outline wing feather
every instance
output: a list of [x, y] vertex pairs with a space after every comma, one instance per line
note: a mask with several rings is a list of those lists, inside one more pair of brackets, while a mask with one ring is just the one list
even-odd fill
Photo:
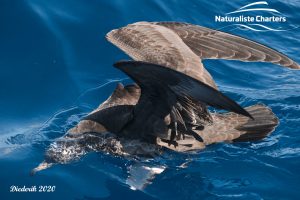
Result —
[[139, 23], [130, 24], [124, 27], [110, 31], [106, 36], [107, 39], [122, 50], [132, 58], [138, 61], [143, 61], [164, 66], [183, 73], [190, 76], [215, 88], [217, 88], [210, 74], [203, 66], [199, 58], [182, 40], [175, 32], [165, 27], [147, 22], [137, 22]]
[[295, 69], [300, 69], [300, 65], [285, 55], [273, 49], [261, 44], [242, 37], [231, 34], [224, 32], [186, 23], [174, 22], [154, 22], [154, 24], [166, 27], [178, 34], [181, 39], [190, 47], [192, 51], [196, 54], [202, 59], [219, 59], [238, 60], [250, 62], [253, 61], [265, 62], [269, 62], [280, 65], [284, 67]]

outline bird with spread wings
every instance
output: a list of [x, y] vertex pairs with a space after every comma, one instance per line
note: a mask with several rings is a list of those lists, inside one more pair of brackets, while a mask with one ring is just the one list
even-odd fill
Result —
[[[274, 130], [280, 121], [266, 105], [258, 104], [243, 108], [237, 103], [220, 92], [212, 77], [204, 67], [201, 61], [205, 59], [219, 59], [236, 60], [248, 62], [268, 62], [292, 69], [300, 69], [299, 64], [278, 51], [242, 37], [192, 24], [176, 22], [138, 22], [109, 32], [106, 37], [109, 41], [118, 47], [131, 57], [133, 61], [121, 61], [114, 64], [116, 68], [128, 75], [136, 84], [123, 86], [120, 82], [110, 97], [97, 108], [85, 117], [74, 127], [69, 130], [60, 142], [60, 146], [70, 146], [69, 142], [74, 143], [79, 148], [102, 150], [119, 154], [148, 156], [164, 148], [180, 152], [202, 149], [209, 144], [226, 141], [252, 141], [264, 138]], [[53, 147], [48, 149], [45, 161], [35, 168], [32, 173], [48, 168], [54, 163], [65, 163], [78, 156], [75, 151], [75, 156], [62, 154], [61, 147], [58, 151]], [[96, 139], [95, 134], [100, 136], [106, 133], [113, 133], [117, 137], [106, 139], [106, 145], [101, 138]], [[209, 112], [208, 106], [226, 110], [230, 112], [224, 113]], [[79, 141], [73, 139], [79, 137]]]
[[[255, 140], [263, 138], [274, 130], [278, 123], [278, 119], [267, 106], [260, 104], [254, 105], [244, 109], [235, 102], [220, 92], [209, 72], [205, 69], [201, 60], [206, 59], [217, 59], [238, 60], [248, 62], [269, 62], [293, 69], [300, 69], [299, 65], [294, 61], [280, 52], [244, 38], [224, 32], [186, 23], [174, 22], [138, 22], [109, 32], [106, 36], [108, 40], [129, 55], [135, 61], [123, 61], [116, 63], [115, 67], [127, 74], [137, 84], [126, 86], [119, 85], [110, 98], [95, 111], [88, 115], [84, 120], [101, 124], [105, 130], [116, 132], [121, 137], [136, 138], [160, 145], [178, 151], [183, 151], [204, 148], [207, 144], [224, 141], [244, 141]], [[221, 114], [208, 112], [207, 106], [211, 106], [232, 112]]]

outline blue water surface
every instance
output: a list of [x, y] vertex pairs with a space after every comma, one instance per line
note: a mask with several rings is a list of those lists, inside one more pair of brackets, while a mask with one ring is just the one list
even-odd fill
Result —
[[[109, 96], [118, 81], [129, 82], [126, 76], [111, 65], [117, 60], [129, 58], [123, 53], [105, 40], [105, 34], [111, 30], [138, 21], [182, 21], [231, 32], [270, 46], [288, 55], [299, 63], [300, 29], [281, 31], [259, 32], [239, 29], [228, 24], [214, 22], [214, 16], [232, 11], [253, 1], [193, 0], [66, 0], [53, 0], [49, 1], [33, 0], [0, 0], [0, 168], [0, 199], [90, 199], [203, 199], [300, 199], [300, 72], [265, 63], [244, 63], [236, 61], [206, 60], [204, 64], [212, 75], [223, 92], [245, 107], [260, 102], [271, 107], [280, 120], [280, 125], [270, 136], [260, 142], [224, 144], [212, 145], [202, 151], [189, 155], [169, 152], [163, 157], [150, 162], [160, 163], [166, 167], [165, 171], [157, 176], [144, 190], [132, 190], [127, 183], [129, 160], [101, 153], [90, 153], [78, 161], [63, 165], [57, 165], [32, 177], [28, 173], [43, 160], [45, 151], [51, 142], [60, 137], [83, 116], [92, 110]], [[271, 7], [281, 11], [289, 22], [280, 25], [285, 29], [300, 26], [300, 0], [267, 1]], [[11, 185], [24, 186], [54, 185], [57, 189], [52, 193], [9, 193]]]

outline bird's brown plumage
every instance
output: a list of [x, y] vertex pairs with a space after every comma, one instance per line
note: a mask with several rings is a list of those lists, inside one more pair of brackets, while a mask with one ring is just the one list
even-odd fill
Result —
[[[249, 62], [253, 61], [258, 62], [269, 62], [293, 69], [300, 69], [299, 64], [280, 52], [253, 41], [231, 34], [220, 31], [186, 23], [176, 22], [137, 22], [118, 29], [110, 31], [106, 36], [109, 41], [118, 47], [136, 61], [142, 61], [163, 66], [184, 74], [204, 83], [216, 89], [217, 87], [209, 72], [205, 69], [201, 61], [204, 59], [218, 59], [237, 60]], [[203, 130], [196, 130], [194, 131], [204, 139], [203, 143], [196, 141], [192, 136], [188, 136], [185, 140], [180, 140], [179, 144], [182, 147], [176, 149], [180, 151], [201, 148], [208, 144], [216, 142], [234, 140], [243, 140], [259, 138], [266, 135], [272, 131], [278, 122], [274, 114], [265, 106], [257, 105], [246, 109], [255, 116], [255, 120], [251, 121], [246, 117], [232, 113], [224, 114], [208, 114], [208, 119], [212, 119], [212, 124], [206, 124]], [[122, 92], [118, 97], [118, 87], [110, 98], [99, 107], [96, 111], [100, 111], [107, 108], [122, 104], [127, 104], [129, 100], [132, 106], [138, 104], [142, 91], [136, 85], [138, 93], [133, 98]], [[203, 113], [206, 109], [206, 105], [200, 103], [198, 108], [186, 108], [186, 109], [191, 121], [196, 121], [197, 109], [201, 108]], [[261, 116], [271, 119], [270, 123], [261, 118]], [[158, 144], [171, 147], [165, 144], [158, 139]], [[261, 110], [260, 115], [256, 115], [257, 110]], [[191, 147], [192, 142], [199, 145]], [[192, 103], [199, 104], [192, 100]], [[250, 109], [254, 108], [255, 112]]]
[[[69, 160], [77, 156], [76, 152], [72, 155], [65, 155], [65, 151], [61, 151], [61, 147], [68, 147], [68, 139], [77, 138], [80, 143], [93, 148], [124, 155], [144, 155], [153, 156], [160, 152], [161, 146], [180, 152], [202, 149], [207, 145], [218, 142], [229, 141], [251, 141], [261, 139], [273, 131], [279, 122], [276, 116], [267, 106], [257, 104], [244, 109], [217, 90], [217, 86], [209, 73], [204, 67], [201, 61], [203, 59], [225, 59], [232, 60], [269, 62], [293, 69], [300, 69], [299, 64], [280, 52], [260, 44], [238, 36], [212, 29], [186, 23], [174, 22], [138, 22], [111, 31], [106, 35], [107, 39], [121, 49], [135, 60], [144, 62], [128, 62], [118, 63], [114, 65], [136, 81], [138, 85], [132, 85], [124, 86], [119, 84], [111, 96], [74, 127], [67, 132], [62, 143], [57, 150], [49, 148], [48, 153], [48, 158], [53, 161], [65, 163], [65, 159]], [[83, 138], [84, 133], [93, 133], [102, 134], [106, 138], [106, 131], [120, 133], [127, 137], [116, 137], [108, 138], [107, 143], [101, 145], [88, 134]], [[138, 137], [140, 132], [157, 137], [153, 142], [141, 141], [139, 137], [129, 138], [133, 130]], [[220, 114], [207, 112], [206, 104], [223, 108], [234, 112]], [[177, 125], [170, 127], [170, 125], [183, 122], [191, 125], [177, 130], [181, 134], [176, 135], [172, 134]], [[33, 169], [33, 173], [52, 166], [52, 162], [43, 161], [37, 168]], [[170, 145], [166, 137], [175, 139], [177, 146]], [[171, 131], [162, 131], [161, 125], [167, 129], [171, 127]], [[189, 133], [183, 139], [182, 131]], [[161, 110], [167, 110], [162, 118]], [[210, 123], [202, 123], [201, 120], [205, 121]], [[130, 125], [135, 124], [130, 130]]]
[[300, 69], [300, 65], [291, 59], [287, 56], [269, 47], [239, 36], [220, 31], [207, 28], [201, 26], [178, 22], [154, 22], [154, 24], [166, 27], [176, 33], [190, 49], [202, 59], [215, 59], [238, 60], [247, 62], [251, 62], [255, 61], [260, 62], [268, 62], [280, 65], [287, 68], [296, 69]]
[[269, 62], [293, 69], [300, 69], [300, 65], [285, 55], [275, 50], [253, 41], [231, 34], [192, 24], [176, 22], [137, 22], [118, 29], [110, 31], [106, 36], [107, 39], [126, 53], [135, 60], [144, 61], [169, 67], [190, 76], [211, 86], [217, 88], [214, 81], [209, 73], [202, 64], [201, 59], [220, 59], [237, 60], [249, 62], [254, 61], [265, 62]]
[[205, 83], [215, 88], [217, 87], [211, 76], [200, 61], [199, 57], [189, 48], [175, 32], [165, 27], [147, 22], [138, 22], [109, 32], [106, 36], [107, 39], [126, 53], [135, 60], [139, 61], [143, 61], [168, 67], [177, 71], [181, 72]]

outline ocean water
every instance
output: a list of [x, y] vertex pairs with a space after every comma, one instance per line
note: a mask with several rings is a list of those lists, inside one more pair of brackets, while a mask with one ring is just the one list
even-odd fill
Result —
[[[298, 28], [300, 19], [300, 0], [278, 0], [268, 1], [270, 6], [280, 11], [287, 18], [287, 23], [279, 24], [284, 31], [257, 31], [241, 29], [230, 24], [214, 22], [214, 17], [237, 9], [254, 1], [192, 0], [109, 0], [77, 0], [51, 1], [29, 0], [0, 0], [0, 177], [0, 199], [90, 199], [214, 199], [300, 199], [300, 71], [288, 70], [272, 64], [217, 60], [205, 60], [204, 64], [212, 75], [223, 92], [244, 106], [262, 102], [271, 107], [280, 120], [280, 124], [272, 134], [262, 141], [243, 143], [223, 143], [212, 145], [204, 150], [190, 154], [182, 154], [167, 152], [162, 156], [152, 160], [136, 161], [116, 157], [100, 152], [90, 153], [78, 160], [69, 164], [54, 166], [33, 176], [29, 175], [30, 170], [38, 165], [43, 159], [45, 151], [53, 141], [61, 136], [84, 116], [107, 98], [119, 81], [125, 83], [130, 82], [124, 74], [111, 66], [115, 62], [128, 57], [111, 44], [106, 41], [104, 36], [110, 30], [138, 21], [182, 21], [222, 30], [252, 39], [272, 47], [288, 55], [299, 63], [300, 32]], [[56, 187], [54, 192], [20, 193], [9, 192], [12, 185], [23, 187], [50, 185]], [[165, 170], [150, 180], [144, 180], [140, 176], [147, 173], [144, 166], [159, 167]], [[140, 190], [132, 190], [132, 184], [142, 184], [149, 182]]]

